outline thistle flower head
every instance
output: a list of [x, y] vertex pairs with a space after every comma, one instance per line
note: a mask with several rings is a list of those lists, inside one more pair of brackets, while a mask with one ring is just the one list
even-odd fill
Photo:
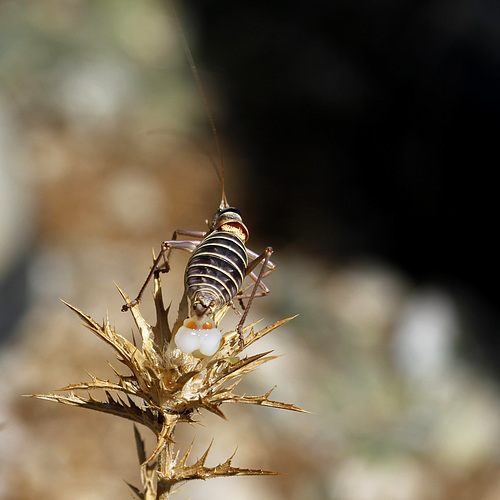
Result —
[[[250, 356], [241, 356], [244, 349], [291, 319], [282, 320], [257, 331], [255, 323], [244, 328], [245, 338], [241, 344], [237, 330], [224, 334], [214, 355], [206, 356], [198, 351], [190, 354], [181, 351], [175, 344], [175, 335], [181, 327], [186, 316], [187, 306], [186, 296], [181, 300], [178, 316], [171, 328], [168, 322], [168, 312], [163, 303], [160, 276], [155, 275], [153, 296], [156, 310], [156, 323], [151, 325], [142, 317], [138, 305], [129, 308], [140, 335], [140, 347], [117, 333], [107, 318], [101, 325], [79, 309], [65, 302], [80, 318], [85, 326], [113, 349], [119, 362], [129, 370], [125, 374], [113, 367], [116, 378], [113, 382], [90, 375], [90, 381], [66, 386], [60, 390], [69, 394], [38, 395], [34, 397], [112, 414], [146, 426], [156, 435], [156, 447], [147, 457], [142, 440], [136, 428], [137, 449], [142, 466], [143, 489], [132, 488], [139, 498], [167, 498], [168, 492], [177, 484], [186, 480], [235, 475], [262, 475], [275, 473], [258, 469], [242, 469], [231, 466], [231, 458], [215, 467], [206, 467], [205, 463], [209, 450], [192, 465], [187, 465], [191, 447], [181, 459], [173, 452], [173, 433], [176, 425], [182, 422], [193, 423], [195, 415], [205, 410], [225, 418], [221, 408], [224, 403], [244, 403], [300, 411], [304, 411], [293, 405], [269, 399], [272, 389], [262, 395], [254, 396], [238, 394], [234, 392], [242, 377], [275, 357], [266, 352]], [[118, 287], [126, 303], [130, 302], [126, 294]], [[99, 399], [91, 395], [100, 391], [104, 396]], [[156, 473], [157, 485], [152, 479]], [[79, 395], [82, 390], [86, 395]]]

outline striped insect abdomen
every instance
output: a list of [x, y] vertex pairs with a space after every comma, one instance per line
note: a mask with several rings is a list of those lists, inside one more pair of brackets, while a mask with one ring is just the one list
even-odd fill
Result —
[[216, 230], [209, 234], [198, 246], [189, 259], [185, 274], [185, 284], [188, 297], [192, 302], [199, 295], [212, 296], [216, 303], [216, 308], [221, 307], [231, 301], [240, 290], [245, 276], [248, 263], [247, 253], [244, 243], [235, 235], [224, 231]]

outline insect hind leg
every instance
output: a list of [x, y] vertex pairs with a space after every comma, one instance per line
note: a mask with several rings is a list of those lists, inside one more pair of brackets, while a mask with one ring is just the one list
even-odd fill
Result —
[[[148, 274], [144, 283], [135, 299], [123, 305], [120, 311], [124, 312], [137, 305], [141, 300], [144, 292], [152, 277], [160, 272], [168, 272], [170, 268], [169, 263], [169, 258], [171, 250], [178, 249], [192, 253], [199, 243], [198, 241], [184, 240], [171, 240], [162, 242], [160, 252], [153, 262], [153, 266]], [[160, 261], [164, 258], [164, 267], [160, 268]]]
[[[270, 260], [273, 251], [272, 247], [267, 247], [265, 251], [254, 259], [249, 265], [247, 269], [247, 275], [254, 276], [253, 269], [262, 261], [262, 266], [256, 280], [248, 299], [249, 299], [247, 305], [237, 326], [237, 330], [239, 337], [239, 343], [242, 348], [243, 346], [243, 327], [252, 303], [255, 297], [265, 295], [269, 292], [269, 290], [266, 285], [262, 282], [263, 278], [268, 275], [274, 270], [275, 266]], [[256, 293], [259, 287], [264, 291], [259, 294]], [[246, 298], [246, 296], [242, 296], [238, 298]], [[269, 271], [265, 270], [269, 268]]]
[[252, 275], [252, 272], [257, 266], [260, 262], [263, 262], [263, 266], [268, 268], [268, 270], [262, 277], [262, 279], [266, 277], [274, 271], [276, 267], [274, 263], [268, 259], [264, 264], [265, 257], [267, 252], [270, 251], [270, 256], [273, 252], [273, 249], [271, 247], [267, 247], [265, 251], [259, 255], [255, 252], [247, 248], [247, 253], [252, 259], [248, 266], [246, 271], [247, 275]]
[[[186, 237], [203, 239], [206, 235], [206, 231], [201, 231], [182, 229], [176, 229], [172, 236], [171, 241], [162, 243], [173, 243], [178, 240], [178, 236], [182, 236]], [[168, 252], [164, 253], [166, 267], [169, 260], [172, 249], [176, 248], [175, 245], [170, 245]], [[195, 245], [191, 251], [191, 253], [200, 242], [191, 242]]]
[[[248, 274], [257, 285], [262, 291], [258, 293], [255, 293], [253, 298], [258, 298], [266, 296], [270, 291], [263, 280], [275, 269], [271, 269], [263, 274], [261, 279], [253, 272]], [[236, 297], [237, 298], [241, 308], [244, 311], [249, 307], [244, 305], [243, 299], [249, 299], [252, 294], [244, 293], [253, 286], [250, 283], [244, 290], [240, 291]]]
[[[247, 249], [247, 253], [254, 259], [250, 263], [247, 269], [246, 275], [250, 277], [258, 286], [262, 291], [259, 293], [255, 293], [254, 298], [266, 296], [270, 291], [264, 282], [264, 279], [274, 271], [276, 267], [274, 263], [270, 260], [265, 261], [266, 251], [259, 255], [251, 250]], [[251, 298], [251, 294], [244, 293], [253, 286], [250, 284], [238, 293], [237, 298], [242, 310], [247, 309], [242, 300]], [[268, 269], [260, 277], [253, 271], [259, 263], [262, 263], [263, 267]], [[271, 251], [272, 254], [272, 248], [269, 247]]]

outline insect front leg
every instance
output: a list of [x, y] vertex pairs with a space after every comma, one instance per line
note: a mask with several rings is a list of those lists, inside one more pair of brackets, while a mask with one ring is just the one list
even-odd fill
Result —
[[[139, 303], [146, 287], [151, 279], [156, 273], [163, 272], [168, 272], [169, 268], [168, 258], [172, 249], [177, 249], [192, 253], [199, 243], [198, 241], [184, 240], [171, 240], [162, 242], [160, 252], [153, 262], [153, 265], [149, 273], [136, 298], [122, 306], [121, 311], [125, 312], [132, 307]], [[159, 265], [162, 258], [164, 259], [164, 268], [160, 269]]]

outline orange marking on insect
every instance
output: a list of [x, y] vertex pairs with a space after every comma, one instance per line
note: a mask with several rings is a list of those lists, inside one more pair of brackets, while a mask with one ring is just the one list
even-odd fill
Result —
[[248, 232], [245, 227], [244, 231], [242, 225], [237, 223], [224, 223], [220, 228], [221, 230], [234, 234], [241, 240], [244, 242], [248, 239]]
[[210, 322], [209, 321], [205, 322], [202, 326], [202, 329], [211, 329], [213, 328], [213, 324]]
[[198, 329], [198, 325], [193, 321], [189, 321], [191, 322], [188, 322], [186, 326], [187, 328], [195, 330]]

